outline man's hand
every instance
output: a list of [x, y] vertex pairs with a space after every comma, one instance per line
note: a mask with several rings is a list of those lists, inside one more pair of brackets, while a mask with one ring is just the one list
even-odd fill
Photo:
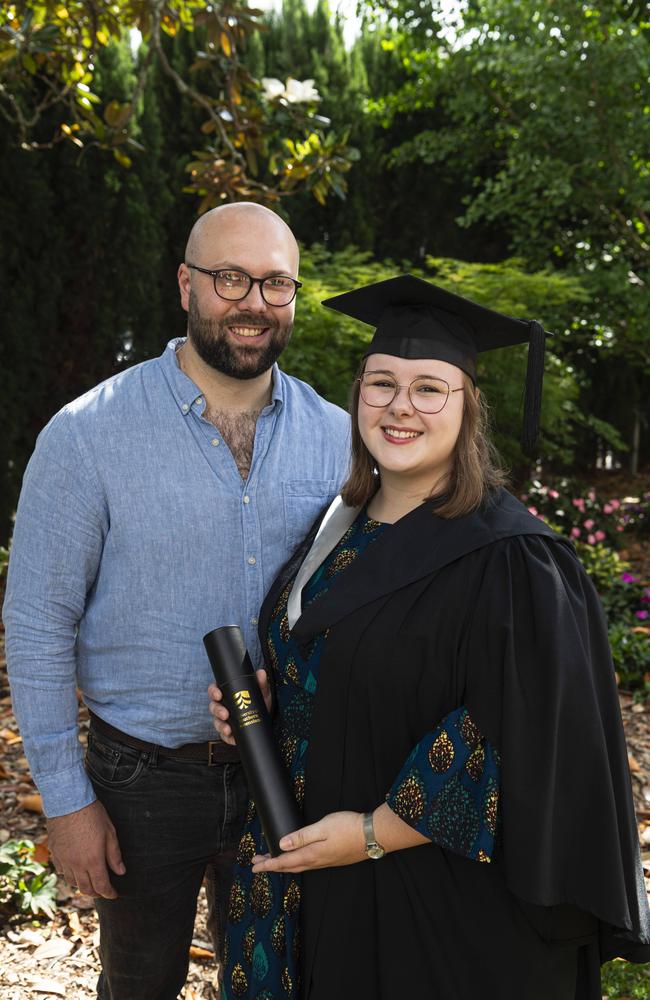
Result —
[[115, 829], [100, 801], [95, 801], [89, 805], [75, 812], [62, 816], [48, 819], [47, 824], [49, 850], [57, 872], [63, 876], [68, 885], [89, 896], [101, 896], [105, 898], [117, 898], [117, 893], [110, 882], [107, 865], [116, 874], [123, 875], [126, 869], [122, 859]]
[[[229, 712], [222, 703], [222, 690], [215, 684], [211, 684], [208, 689], [208, 694], [210, 699], [209, 710], [213, 717], [213, 723], [221, 738], [226, 744], [235, 745], [235, 741], [230, 724], [227, 721], [229, 717]], [[255, 672], [260, 686], [267, 710], [270, 712], [272, 703], [270, 687], [266, 671], [262, 668]]]

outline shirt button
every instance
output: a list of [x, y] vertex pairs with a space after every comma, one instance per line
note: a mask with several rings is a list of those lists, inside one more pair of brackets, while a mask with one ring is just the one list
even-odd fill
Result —
[[217, 438], [213, 438], [211, 441], [211, 445], [216, 447], [217, 446], [220, 444], [220, 440]]
[[203, 398], [200, 396], [196, 398], [195, 403], [197, 405], [201, 405], [203, 401]]
[[185, 403], [183, 403], [181, 408], [183, 413], [187, 413], [189, 410], [189, 405]]
[[250, 502], [250, 498], [248, 495], [244, 495], [243, 500], [244, 504], [248, 504]]
[[254, 565], [256, 564], [256, 560], [255, 556], [249, 556], [247, 561], [250, 565]]
[[258, 619], [254, 617], [250, 619], [250, 624], [255, 626], [256, 625], [258, 624]]

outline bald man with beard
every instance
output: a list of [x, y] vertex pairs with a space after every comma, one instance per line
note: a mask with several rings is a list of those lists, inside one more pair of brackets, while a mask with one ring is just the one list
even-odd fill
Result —
[[[82, 892], [97, 897], [102, 968], [96, 994], [103, 1000], [174, 1000], [185, 983], [198, 893], [205, 876], [214, 949], [219, 959], [231, 868], [244, 816], [246, 788], [236, 750], [214, 738], [206, 691], [212, 678], [201, 637], [216, 626], [240, 624], [254, 663], [262, 664], [256, 617], [265, 592], [318, 513], [338, 492], [349, 465], [348, 415], [278, 368], [277, 360], [292, 335], [300, 254], [291, 230], [273, 211], [250, 203], [222, 206], [202, 216], [192, 229], [178, 274], [181, 304], [187, 313], [187, 336], [170, 341], [161, 357], [123, 371], [62, 408], [41, 433], [26, 472], [17, 514], [4, 610], [10, 683], [26, 754], [47, 815], [50, 852], [59, 873]], [[77, 688], [90, 711], [91, 723], [85, 759], [78, 737]]]

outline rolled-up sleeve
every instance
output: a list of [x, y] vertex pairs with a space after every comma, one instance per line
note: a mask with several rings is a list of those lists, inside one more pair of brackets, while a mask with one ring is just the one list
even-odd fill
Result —
[[96, 478], [75, 436], [70, 412], [65, 409], [54, 417], [40, 436], [25, 475], [18, 508], [10, 558], [3, 616], [6, 632], [7, 663], [14, 710], [22, 735], [26, 755], [48, 817], [76, 811], [94, 800], [95, 794], [84, 770], [81, 746], [78, 739], [75, 647], [77, 627], [84, 610], [87, 595], [95, 579], [108, 526], [106, 505]]

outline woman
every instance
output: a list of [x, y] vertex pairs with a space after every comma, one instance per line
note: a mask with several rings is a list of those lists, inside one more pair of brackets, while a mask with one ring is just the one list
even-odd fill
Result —
[[[486, 439], [483, 405], [474, 381], [476, 352], [530, 338], [527, 402], [528, 435], [534, 434], [542, 367], [542, 328], [499, 315], [407, 275], [358, 290], [324, 304], [378, 326], [353, 391], [353, 466], [344, 490], [271, 589], [260, 615], [260, 632], [275, 693], [277, 735], [306, 824], [283, 841], [281, 857], [270, 859], [251, 806], [231, 894], [224, 998], [327, 1000], [396, 1000], [400, 997], [464, 1000], [601, 1000], [599, 963], [616, 954], [649, 961], [650, 919], [643, 883], [615, 681], [600, 604], [571, 547], [506, 492]], [[223, 739], [233, 740], [218, 689], [211, 688], [211, 710]]]

